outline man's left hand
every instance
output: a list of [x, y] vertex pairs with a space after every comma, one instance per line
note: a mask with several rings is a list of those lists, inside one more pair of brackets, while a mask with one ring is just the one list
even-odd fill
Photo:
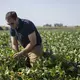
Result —
[[18, 59], [23, 56], [23, 53], [21, 52], [19, 52], [13, 55], [15, 56], [12, 56], [16, 59], [17, 58]]

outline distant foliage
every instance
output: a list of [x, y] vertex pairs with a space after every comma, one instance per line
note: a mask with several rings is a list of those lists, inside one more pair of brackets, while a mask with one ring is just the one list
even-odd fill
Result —
[[63, 24], [61, 23], [56, 23], [55, 22], [54, 27], [63, 27]]
[[4, 26], [0, 26], [0, 30], [9, 30], [9, 27]]
[[47, 24], [43, 25], [43, 27], [52, 27], [52, 25], [50, 24]]
[[80, 29], [80, 26], [78, 25], [74, 26], [77, 28], [78, 26]]
[[4, 30], [3, 29], [0, 25], [0, 30]]

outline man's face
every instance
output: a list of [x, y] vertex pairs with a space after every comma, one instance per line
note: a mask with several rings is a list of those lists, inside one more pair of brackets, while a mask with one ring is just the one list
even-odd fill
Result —
[[8, 19], [7, 20], [7, 24], [11, 26], [12, 28], [16, 28], [18, 23], [16, 22], [18, 21], [11, 18], [10, 18]]

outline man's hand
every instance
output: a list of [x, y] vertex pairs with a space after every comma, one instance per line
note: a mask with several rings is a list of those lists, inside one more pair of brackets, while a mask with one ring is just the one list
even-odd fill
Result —
[[18, 59], [22, 57], [23, 55], [23, 53], [21, 52], [19, 52], [13, 55], [15, 56], [12, 56], [16, 59]]

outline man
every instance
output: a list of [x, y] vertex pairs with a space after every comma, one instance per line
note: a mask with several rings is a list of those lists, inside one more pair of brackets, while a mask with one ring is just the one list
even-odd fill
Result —
[[[25, 56], [30, 60], [27, 60], [31, 63], [30, 64], [26, 66], [31, 67], [36, 60], [36, 59], [42, 55], [42, 41], [41, 37], [34, 24], [30, 21], [25, 19], [21, 19], [18, 17], [16, 12], [15, 11], [11, 11], [7, 13], [6, 16], [6, 20], [8, 24], [9, 26], [10, 24], [10, 34], [11, 36], [12, 48], [16, 51], [18, 52], [15, 54], [14, 53], [14, 58], [18, 58], [18, 59], [23, 56]], [[18, 40], [24, 48], [23, 50], [19, 51], [18, 44]]]

